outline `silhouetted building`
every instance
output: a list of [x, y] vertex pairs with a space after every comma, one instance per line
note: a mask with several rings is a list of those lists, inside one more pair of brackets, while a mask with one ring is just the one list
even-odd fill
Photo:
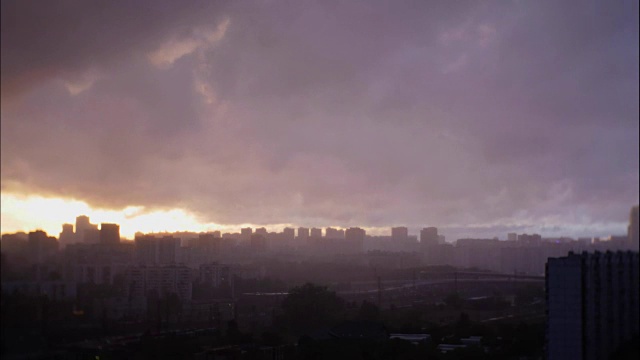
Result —
[[255, 234], [261, 235], [265, 237], [265, 239], [268, 235], [268, 232], [266, 228], [262, 227], [261, 228], [257, 228], [255, 231]]
[[59, 235], [59, 244], [61, 248], [63, 248], [67, 246], [76, 242], [75, 239], [74, 227], [73, 224], [63, 224], [62, 228], [63, 228], [62, 232]]
[[403, 241], [407, 241], [408, 239], [408, 228], [406, 227], [393, 227], [391, 230], [391, 234], [393, 242]]
[[438, 244], [438, 231], [436, 227], [430, 227], [426, 228], [423, 228], [420, 232], [420, 241], [423, 247], [426, 246], [433, 246]]
[[106, 223], [102, 223], [100, 229], [100, 233], [99, 242], [100, 244], [109, 245], [118, 244], [120, 241], [119, 225], [115, 224]]
[[138, 263], [143, 265], [164, 264], [174, 264], [178, 262], [178, 254], [181, 240], [172, 236], [166, 236], [159, 239], [151, 235], [143, 235], [135, 237], [135, 259]]
[[531, 234], [533, 235], [526, 234], [522, 234], [517, 236], [517, 241], [523, 243], [533, 245], [538, 245], [540, 244], [542, 239], [540, 234]]
[[28, 233], [27, 253], [28, 259], [35, 263], [41, 263], [49, 259], [53, 256], [55, 256], [58, 250], [58, 242], [55, 237], [48, 236], [46, 232], [39, 230]]
[[199, 270], [199, 276], [198, 278], [200, 283], [203, 284], [214, 287], [218, 287], [225, 283], [232, 285], [233, 278], [229, 266], [216, 263], [210, 263], [206, 264], [200, 265]]
[[508, 233], [507, 239], [509, 240], [507, 241], [517, 241], [518, 236], [517, 235], [516, 233]]
[[309, 237], [309, 229], [304, 227], [299, 227], [297, 233], [298, 239], [302, 241], [306, 241]]
[[310, 232], [311, 239], [312, 238], [321, 238], [322, 236], [322, 229], [318, 228], [312, 228]]
[[12, 258], [17, 256], [18, 257], [22, 257], [27, 255], [28, 234], [23, 232], [17, 232], [19, 233], [7, 234], [3, 234], [1, 237], [1, 249], [3, 254], [10, 254]]
[[76, 218], [75, 235], [76, 239], [75, 243], [80, 243], [95, 244], [99, 243], [100, 237], [100, 232], [97, 224], [91, 224], [89, 217], [83, 215]]
[[140, 264], [146, 264], [150, 265], [158, 263], [158, 244], [157, 240], [154, 236], [150, 235], [144, 235], [136, 234], [134, 242], [135, 242], [135, 261]]
[[631, 245], [635, 250], [638, 250], [640, 246], [639, 231], [640, 233], [639, 222], [639, 206], [636, 206], [631, 209], [628, 230], [628, 238]]
[[82, 242], [86, 244], [98, 244], [100, 239], [100, 230], [99, 230], [97, 225], [93, 224], [91, 224], [89, 228], [84, 230], [83, 235], [83, 240]]
[[192, 301], [192, 290], [191, 269], [185, 266], [170, 265], [164, 266], [155, 266], [139, 265], [127, 267], [125, 274], [125, 281], [128, 297], [129, 307], [139, 311], [146, 309], [147, 303], [147, 298], [153, 291], [157, 296], [162, 297], [171, 294], [176, 294], [180, 301], [184, 303]]
[[256, 233], [251, 236], [251, 243], [250, 241], [251, 248], [254, 253], [262, 253], [266, 251], [267, 249], [267, 241], [266, 237], [260, 234]]
[[547, 327], [547, 360], [559, 359], [565, 360], [576, 359], [608, 359], [624, 343], [638, 336], [639, 316], [639, 293], [640, 281], [639, 276], [640, 268], [638, 252], [625, 252], [589, 253], [575, 254], [570, 252], [568, 256], [559, 258], [549, 258], [546, 267]]
[[346, 234], [345, 230], [340, 229], [336, 229], [329, 227], [325, 229], [325, 238], [330, 239], [344, 239], [346, 235]]
[[289, 243], [295, 239], [295, 229], [291, 228], [284, 228], [283, 231], [283, 239]]
[[178, 256], [177, 256], [180, 245], [181, 240], [172, 236], [166, 236], [158, 240], [158, 262], [161, 264], [174, 264], [178, 262]]
[[222, 238], [215, 236], [215, 232], [210, 234], [199, 234], [198, 238], [190, 240], [191, 248], [191, 263], [200, 264], [208, 263], [213, 261], [217, 261], [221, 256]]
[[345, 240], [347, 247], [347, 251], [354, 252], [358, 253], [363, 251], [364, 240], [366, 235], [366, 231], [358, 227], [351, 227], [345, 231]]
[[246, 228], [242, 228], [241, 231], [241, 240], [247, 241], [248, 239], [249, 241], [253, 232], [252, 228], [248, 228], [250, 227]]

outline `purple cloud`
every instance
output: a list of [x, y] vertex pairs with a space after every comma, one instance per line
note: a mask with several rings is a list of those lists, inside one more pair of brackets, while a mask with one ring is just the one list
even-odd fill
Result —
[[222, 223], [389, 226], [394, 224], [452, 226], [474, 225], [565, 226], [568, 232], [595, 222], [621, 226], [631, 205], [638, 202], [638, 2], [496, 2], [480, 3], [393, 1], [308, 2], [301, 4], [226, 2], [58, 2], [2, 1], [2, 190], [76, 197], [97, 206], [118, 207], [133, 205], [164, 208], [181, 207], [196, 212], [203, 221]]

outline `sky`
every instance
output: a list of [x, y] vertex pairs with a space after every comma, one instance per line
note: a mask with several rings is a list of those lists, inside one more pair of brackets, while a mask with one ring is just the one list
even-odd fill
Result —
[[416, 1], [215, 1], [195, 0], [173, 1], [65, 1], [1, 0], [1, 147], [2, 233], [40, 228], [56, 233], [83, 212], [95, 221], [121, 222], [124, 235], [138, 231], [236, 229], [242, 226], [362, 226], [374, 233], [387, 233], [390, 226], [407, 226], [414, 232], [425, 226], [437, 226], [450, 240], [459, 237], [506, 237], [507, 232], [538, 232], [545, 236], [601, 236], [626, 233], [629, 210], [639, 200], [639, 26], [637, 1]]

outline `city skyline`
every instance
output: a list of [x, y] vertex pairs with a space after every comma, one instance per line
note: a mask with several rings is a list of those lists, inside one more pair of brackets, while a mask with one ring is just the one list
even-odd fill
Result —
[[[86, 203], [75, 201], [67, 203], [61, 199], [33, 198], [21, 203], [12, 198], [7, 201], [3, 194], [3, 205], [9, 202], [19, 210], [18, 215], [33, 217], [28, 224], [18, 221], [6, 212], [2, 212], [2, 234], [42, 230], [50, 234], [57, 234], [64, 223], [70, 223], [80, 214], [87, 214], [98, 223], [116, 223], [120, 225], [122, 236], [127, 239], [133, 239], [136, 232], [149, 233], [162, 233], [185, 232], [201, 233], [214, 231], [229, 232], [238, 232], [243, 228], [259, 228], [264, 227], [270, 232], [276, 232], [288, 227], [293, 228], [303, 227], [324, 229], [331, 228], [346, 229], [353, 226], [364, 228], [369, 235], [381, 236], [390, 235], [393, 228], [398, 227], [408, 228], [409, 232], [418, 236], [424, 227], [435, 226], [452, 239], [469, 238], [497, 238], [507, 241], [509, 233], [539, 233], [548, 238], [561, 237], [582, 238], [589, 237], [598, 238], [627, 234], [629, 210], [615, 223], [604, 224], [598, 221], [584, 226], [570, 227], [546, 224], [541, 225], [494, 224], [493, 226], [466, 224], [457, 224], [453, 226], [437, 226], [437, 224], [393, 224], [386, 226], [369, 227], [356, 224], [342, 225], [331, 224], [322, 226], [318, 225], [284, 223], [280, 224], [258, 224], [244, 223], [229, 225], [198, 223], [193, 215], [178, 209], [154, 211], [147, 211], [141, 207], [129, 207], [121, 211], [107, 210], [93, 210]], [[73, 205], [65, 208], [68, 203]]]
[[42, 227], [49, 230], [82, 212], [101, 222], [120, 223], [122, 233], [251, 227], [318, 226], [361, 227], [375, 231], [403, 224], [414, 229], [434, 225], [452, 238], [504, 236], [508, 232], [535, 232], [551, 236], [602, 236], [625, 233], [628, 208], [639, 201], [638, 2], [594, 2], [588, 7], [569, 2], [494, 1], [478, 3], [357, 1], [332, 5], [320, 2], [304, 4], [191, 1], [191, 5], [173, 1], [131, 4], [115, 1], [103, 6], [81, 3], [60, 7], [53, 2], [2, 1], [1, 208], [3, 233]]
[[[196, 230], [183, 228], [145, 231], [141, 229], [129, 229], [125, 232], [121, 232], [121, 224], [113, 221], [98, 221], [91, 224], [91, 216], [79, 215], [75, 217], [75, 222], [67, 221], [57, 224], [58, 230], [51, 229], [47, 230], [43, 227], [37, 227], [29, 230], [3, 231], [2, 234], [28, 233], [36, 231], [43, 231], [48, 234], [57, 234], [60, 229], [62, 230], [58, 239], [62, 244], [63, 234], [79, 234], [81, 238], [85, 229], [101, 230], [103, 225], [110, 227], [117, 226], [118, 235], [124, 240], [132, 240], [139, 234], [209, 234], [216, 233], [221, 237], [228, 235], [245, 235], [249, 237], [253, 234], [269, 235], [293, 233], [295, 238], [300, 241], [311, 238], [344, 239], [345, 233], [352, 229], [364, 230], [367, 237], [378, 237], [387, 238], [398, 241], [416, 240], [420, 243], [427, 243], [431, 245], [447, 243], [444, 232], [452, 230], [435, 226], [411, 227], [398, 225], [387, 227], [370, 228], [357, 226], [343, 227], [338, 226], [312, 227], [297, 226], [293, 224], [281, 224], [266, 227], [260, 225], [244, 224], [236, 226], [219, 226], [203, 228]], [[449, 232], [449, 243], [454, 243], [460, 239], [493, 239], [513, 241], [521, 241], [521, 236], [525, 237], [536, 236], [542, 239], [611, 239], [615, 237], [629, 237], [636, 238], [638, 230], [638, 204], [630, 209], [625, 233], [590, 234], [577, 237], [573, 237], [563, 233], [539, 234], [535, 231], [529, 231], [525, 228], [511, 227], [505, 227], [504, 230], [509, 232], [489, 236], [481, 231], [477, 231], [471, 236], [458, 236], [456, 231]], [[74, 243], [84, 242], [75, 238]], [[510, 232], [516, 230], [520, 233]]]

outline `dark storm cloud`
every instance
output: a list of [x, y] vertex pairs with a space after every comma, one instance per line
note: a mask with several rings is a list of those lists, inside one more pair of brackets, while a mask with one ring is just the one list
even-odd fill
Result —
[[126, 61], [128, 56], [151, 49], [172, 32], [196, 25], [214, 22], [224, 6], [224, 1], [189, 0], [185, 1], [121, 1], [97, 0], [93, 1], [71, 0], [43, 1], [21, 0], [2, 0], [1, 30], [2, 50], [1, 61], [3, 95], [10, 95], [14, 92], [23, 90], [49, 77], [76, 73], [92, 66], [105, 66], [120, 61]]
[[277, 2], [87, 2], [2, 2], [2, 88], [16, 96], [2, 105], [2, 189], [72, 196], [100, 206], [184, 207], [199, 214], [202, 220], [223, 223], [386, 226], [394, 224], [450, 226], [458, 235], [460, 226], [497, 227], [563, 226], [566, 230], [597, 221], [608, 223], [624, 222], [629, 206], [638, 200], [638, 31], [637, 2], [425, 2], [421, 1]]

